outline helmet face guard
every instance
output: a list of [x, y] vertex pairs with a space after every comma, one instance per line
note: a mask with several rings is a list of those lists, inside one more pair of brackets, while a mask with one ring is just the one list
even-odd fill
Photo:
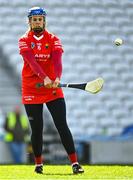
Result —
[[[42, 8], [38, 7], [34, 7], [30, 9], [29, 9], [28, 13], [28, 17], [29, 19], [33, 17], [34, 16], [43, 16], [44, 17], [44, 21], [45, 21], [46, 13], [46, 11]], [[30, 28], [35, 32], [38, 33], [42, 32], [45, 28], [45, 22], [44, 23], [44, 27], [42, 28], [33, 28], [35, 29]]]

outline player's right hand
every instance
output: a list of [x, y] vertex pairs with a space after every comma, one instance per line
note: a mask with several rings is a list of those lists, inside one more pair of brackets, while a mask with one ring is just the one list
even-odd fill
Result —
[[52, 88], [52, 83], [53, 83], [51, 79], [47, 76], [44, 78], [44, 86], [47, 88]]

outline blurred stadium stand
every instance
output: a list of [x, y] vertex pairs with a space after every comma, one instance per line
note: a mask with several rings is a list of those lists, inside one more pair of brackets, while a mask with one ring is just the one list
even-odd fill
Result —
[[18, 81], [19, 81], [15, 73], [11, 69], [7, 62], [6, 61], [8, 58], [4, 55], [3, 50], [0, 46], [0, 85], [0, 108], [4, 115], [8, 112], [12, 110], [12, 108], [16, 106], [18, 104], [20, 104], [20, 86], [19, 88], [20, 84]]
[[[100, 76], [105, 79], [105, 85], [103, 89], [99, 94], [93, 95], [87, 93], [79, 90], [74, 90], [64, 89], [64, 93], [66, 98], [68, 122], [75, 138], [80, 136], [81, 137], [85, 135], [93, 136], [96, 135], [104, 135], [106, 125], [106, 135], [116, 135], [121, 133], [126, 125], [132, 124], [133, 120], [133, 75], [132, 71], [133, 59], [133, 25], [132, 21], [133, 17], [133, 1], [129, 0], [74, 0], [76, 1], [68, 0], [64, 1], [60, 0], [49, 0], [45, 1], [37, 0], [25, 0], [21, 1], [15, 0], [10, 1], [6, 0], [0, 0], [0, 22], [3, 26], [0, 26], [0, 44], [3, 54], [7, 57], [4, 61], [16, 75], [17, 79], [20, 79], [21, 69], [23, 63], [18, 51], [18, 38], [27, 30], [27, 22], [26, 18], [28, 9], [33, 6], [41, 6], [47, 9], [47, 26], [49, 30], [59, 36], [64, 46], [63, 66], [63, 73], [62, 82], [83, 82], [92, 80]], [[15, 98], [18, 94], [10, 81], [7, 82], [8, 78], [6, 78], [7, 70], [0, 68], [0, 81], [2, 85], [0, 89], [0, 105], [5, 111], [12, 104]], [[114, 45], [113, 41], [118, 37], [122, 38], [124, 42], [123, 46], [118, 47]]]

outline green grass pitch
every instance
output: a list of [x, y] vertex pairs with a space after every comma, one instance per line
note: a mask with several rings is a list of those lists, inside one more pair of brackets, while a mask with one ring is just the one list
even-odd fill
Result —
[[86, 173], [78, 175], [73, 175], [72, 173], [71, 166], [69, 165], [44, 165], [44, 174], [38, 174], [34, 173], [34, 166], [32, 165], [0, 165], [0, 180], [56, 180], [82, 180], [86, 179], [89, 180], [95, 180], [93, 179], [100, 180], [126, 180], [133, 179], [133, 166], [117, 166], [119, 165], [113, 166], [109, 166], [98, 165], [100, 166], [92, 165], [84, 165], [83, 167]]

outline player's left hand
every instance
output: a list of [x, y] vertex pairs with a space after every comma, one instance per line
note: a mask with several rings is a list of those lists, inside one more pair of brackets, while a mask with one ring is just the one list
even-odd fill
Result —
[[60, 79], [57, 77], [54, 81], [52, 85], [53, 88], [58, 88], [59, 82], [60, 84]]

